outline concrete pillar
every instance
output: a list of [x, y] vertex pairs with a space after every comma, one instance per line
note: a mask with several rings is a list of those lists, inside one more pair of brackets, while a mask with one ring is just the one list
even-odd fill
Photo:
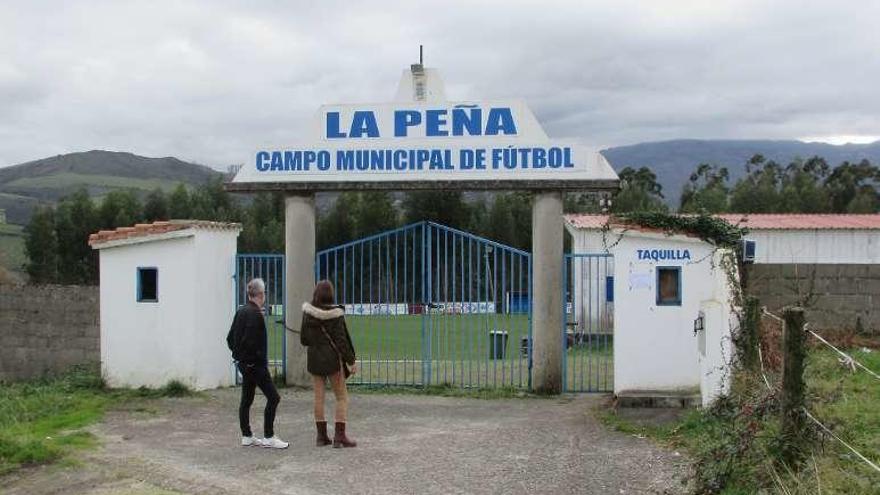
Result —
[[534, 195], [532, 214], [532, 252], [533, 288], [532, 293], [533, 313], [532, 317], [533, 353], [532, 386], [535, 391], [541, 393], [560, 393], [562, 389], [562, 328], [563, 322], [562, 287], [563, 239], [563, 200], [561, 192], [541, 192]]
[[[316, 218], [315, 197], [313, 193], [297, 195], [288, 195], [285, 199], [285, 229], [286, 311], [285, 320], [287, 328], [299, 331], [302, 320], [302, 303], [311, 300], [315, 284]], [[286, 381], [287, 385], [311, 386], [311, 378], [306, 369], [306, 348], [300, 344], [299, 334], [288, 331], [286, 345]]]

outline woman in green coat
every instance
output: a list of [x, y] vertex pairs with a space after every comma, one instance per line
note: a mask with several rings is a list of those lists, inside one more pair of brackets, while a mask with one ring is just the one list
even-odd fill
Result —
[[[301, 329], [301, 344], [308, 347], [307, 356], [307, 368], [313, 379], [315, 401], [314, 406], [314, 414], [317, 431], [317, 446], [323, 446], [332, 444], [334, 448], [347, 447], [355, 447], [357, 443], [346, 436], [346, 426], [348, 399], [345, 379], [357, 371], [355, 351], [345, 323], [343, 307], [334, 306], [334, 291], [332, 283], [324, 279], [316, 285], [312, 301], [302, 304], [303, 318]], [[329, 439], [324, 411], [325, 383], [329, 379], [336, 398], [334, 440]]]

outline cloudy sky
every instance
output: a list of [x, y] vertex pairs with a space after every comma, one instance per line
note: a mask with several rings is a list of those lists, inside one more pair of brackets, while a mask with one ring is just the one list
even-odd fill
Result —
[[0, 2], [0, 166], [76, 151], [99, 149], [127, 151], [148, 156], [173, 156], [217, 167], [242, 162], [257, 143], [292, 143], [300, 140], [320, 103], [384, 102], [393, 96], [402, 69], [418, 59], [418, 44], [425, 44], [425, 65], [442, 70], [449, 99], [525, 98], [552, 138], [576, 138], [595, 148], [678, 138], [741, 138], [841, 140], [867, 141], [880, 135], [880, 1], [690, 1], [457, 2], [246, 1], [25, 1]]

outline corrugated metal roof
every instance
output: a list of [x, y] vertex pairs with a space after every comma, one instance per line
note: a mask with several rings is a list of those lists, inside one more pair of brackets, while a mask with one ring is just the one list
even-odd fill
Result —
[[826, 230], [875, 230], [880, 229], [880, 214], [721, 214], [717, 216], [733, 224], [737, 224], [752, 230], [811, 230], [815, 229]]
[[137, 224], [131, 227], [120, 227], [114, 230], [102, 230], [89, 236], [88, 245], [94, 246], [113, 241], [136, 238], [145, 238], [170, 232], [195, 228], [199, 229], [222, 230], [240, 230], [241, 225], [237, 223], [219, 222], [196, 220], [171, 220], [169, 221], [159, 221], [147, 224]]
[[[715, 215], [733, 224], [753, 230], [880, 230], [880, 214], [740, 214], [731, 213]], [[600, 229], [607, 223], [610, 216], [603, 214], [570, 214], [565, 216], [565, 221], [575, 228], [589, 230]]]

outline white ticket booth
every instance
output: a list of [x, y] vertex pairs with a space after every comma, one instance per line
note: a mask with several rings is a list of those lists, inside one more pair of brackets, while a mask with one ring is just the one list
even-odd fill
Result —
[[[634, 398], [620, 402], [664, 404], [669, 399], [699, 397], [702, 404], [707, 405], [727, 389], [732, 352], [731, 335], [738, 330], [739, 320], [732, 294], [732, 284], [738, 284], [738, 275], [730, 252], [721, 250], [697, 237], [618, 223], [615, 218], [607, 215], [566, 215], [566, 228], [571, 236], [574, 253], [609, 253], [613, 255], [613, 282], [607, 290], [613, 290], [613, 344], [614, 393], [620, 398]], [[664, 400], [650, 402], [655, 397]]]
[[697, 238], [685, 235], [669, 235], [663, 232], [637, 229], [612, 229], [610, 234], [616, 242], [610, 249], [615, 259], [615, 288], [614, 393], [619, 396], [630, 394], [685, 395], [699, 392], [704, 406], [710, 403], [728, 386], [727, 376], [732, 350], [730, 335], [738, 324], [731, 297], [731, 271], [736, 267], [724, 260], [724, 252]]
[[98, 232], [90, 237], [89, 244], [100, 252], [100, 344], [102, 375], [111, 387], [162, 387], [172, 380], [177, 380], [196, 390], [232, 385], [234, 378], [230, 365], [230, 353], [224, 341], [234, 313], [234, 272], [237, 237], [241, 229], [240, 224], [187, 220], [174, 220]]

